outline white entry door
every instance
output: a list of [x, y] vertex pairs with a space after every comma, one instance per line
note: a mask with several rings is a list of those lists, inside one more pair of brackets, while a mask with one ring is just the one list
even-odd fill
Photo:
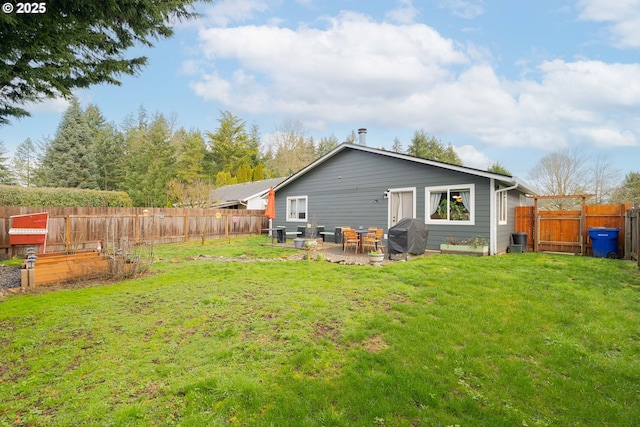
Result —
[[416, 214], [415, 201], [415, 195], [416, 193], [415, 188], [406, 188], [404, 189], [393, 189], [389, 190], [389, 227], [393, 227], [399, 221], [404, 218], [415, 218]]

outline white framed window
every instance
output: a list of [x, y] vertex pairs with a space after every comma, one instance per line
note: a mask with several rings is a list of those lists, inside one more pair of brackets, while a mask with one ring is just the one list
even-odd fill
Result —
[[303, 222], [307, 222], [308, 214], [308, 196], [294, 196], [290, 197], [287, 197], [286, 220], [288, 221]]
[[475, 224], [475, 184], [432, 187], [425, 187], [425, 193], [426, 209], [425, 222], [433, 224], [450, 224], [471, 225]]
[[504, 191], [500, 193], [499, 192], [498, 203], [499, 221], [497, 222], [501, 225], [506, 225], [508, 221], [508, 196], [506, 191]]

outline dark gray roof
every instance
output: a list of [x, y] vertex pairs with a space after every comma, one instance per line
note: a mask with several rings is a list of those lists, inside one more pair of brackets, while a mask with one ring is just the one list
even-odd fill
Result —
[[341, 144], [326, 154], [311, 163], [297, 172], [283, 180], [275, 189], [276, 191], [284, 187], [344, 150], [352, 149], [381, 155], [392, 158], [396, 158], [410, 161], [422, 164], [435, 166], [451, 170], [494, 179], [507, 185], [516, 185], [525, 193], [534, 195], [537, 193], [532, 188], [515, 176], [504, 175], [473, 168], [445, 163], [441, 162], [417, 157], [356, 144], [345, 143]]
[[282, 182], [286, 177], [281, 177], [258, 181], [229, 185], [216, 188], [212, 191], [211, 198], [217, 204], [225, 202], [238, 201], [245, 202], [249, 199], [256, 196], [260, 196], [266, 193], [270, 187], [274, 187]]

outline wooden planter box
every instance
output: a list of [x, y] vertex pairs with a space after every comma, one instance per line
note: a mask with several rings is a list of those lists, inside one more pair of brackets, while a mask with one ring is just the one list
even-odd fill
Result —
[[479, 256], [489, 256], [489, 250], [488, 245], [484, 246], [473, 246], [459, 245], [441, 244], [440, 247], [441, 253], [446, 254], [461, 254]]

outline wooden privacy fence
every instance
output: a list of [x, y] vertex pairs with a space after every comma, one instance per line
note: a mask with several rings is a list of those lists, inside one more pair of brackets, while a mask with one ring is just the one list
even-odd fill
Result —
[[624, 236], [625, 244], [625, 259], [637, 260], [639, 267], [640, 265], [640, 207], [636, 206], [626, 212], [626, 227]]
[[11, 248], [9, 240], [10, 216], [42, 212], [49, 212], [49, 219], [46, 246], [46, 252], [74, 251], [88, 249], [95, 249], [99, 241], [108, 246], [123, 247], [133, 244], [166, 243], [220, 237], [260, 234], [269, 225], [263, 210], [203, 209], [193, 208], [91, 208], [31, 207], [0, 207], [0, 248], [8, 254], [13, 248], [15, 253], [24, 253], [24, 247]]
[[535, 251], [563, 252], [586, 255], [592, 255], [591, 240], [588, 233], [588, 229], [594, 227], [621, 228], [618, 239], [618, 255], [625, 254], [625, 225], [626, 212], [630, 205], [596, 205], [592, 206], [583, 206], [581, 210], [540, 210], [536, 211], [536, 207], [530, 206], [522, 206], [516, 207], [516, 220], [515, 231], [528, 233], [528, 249]]

